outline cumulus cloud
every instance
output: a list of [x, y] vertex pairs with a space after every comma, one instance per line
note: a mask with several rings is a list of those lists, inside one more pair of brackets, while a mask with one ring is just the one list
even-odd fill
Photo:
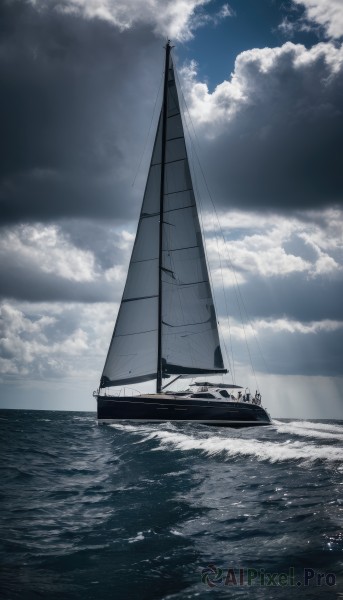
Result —
[[94, 256], [88, 251], [83, 251], [72, 246], [68, 241], [58, 234], [58, 229], [56, 225], [44, 226], [23, 225], [14, 229], [7, 229], [0, 242], [0, 252], [4, 253], [9, 250], [15, 254], [18, 261], [35, 266], [46, 273], [52, 273], [60, 277], [73, 281], [90, 281], [95, 277], [94, 264]]
[[[194, 28], [202, 24], [201, 20], [194, 18], [196, 11], [211, 1], [209, 0], [131, 0], [128, 2], [124, 0], [49, 0], [48, 4], [57, 10], [67, 14], [77, 14], [89, 19], [98, 19], [109, 22], [120, 30], [124, 31], [138, 25], [152, 25], [157, 34], [175, 40], [183, 41], [192, 38]], [[224, 18], [231, 15], [229, 7], [226, 3], [219, 12], [217, 18]], [[32, 4], [41, 10], [47, 6], [47, 0], [31, 0]]]
[[76, 222], [70, 221], [68, 223], [49, 225], [41, 223], [9, 226], [4, 230], [0, 242], [0, 257], [1, 297], [6, 298], [13, 298], [37, 301], [47, 300], [94, 302], [118, 299], [122, 292], [122, 282], [125, 278], [129, 253], [133, 243], [133, 234], [121, 228], [117, 229], [103, 225], [80, 221]]
[[293, 0], [293, 3], [305, 7], [305, 15], [308, 20], [316, 23], [324, 28], [329, 37], [340, 39], [343, 35], [343, 5], [341, 0]]
[[264, 331], [269, 331], [275, 333], [280, 333], [284, 332], [291, 333], [300, 333], [306, 335], [314, 334], [322, 332], [333, 332], [343, 329], [343, 321], [336, 321], [328, 319], [325, 319], [321, 321], [312, 321], [308, 323], [304, 323], [300, 321], [296, 321], [291, 319], [281, 318], [282, 319], [265, 320], [263, 319], [251, 321], [251, 327], [246, 328], [245, 333], [237, 322], [231, 326], [231, 335], [239, 339], [243, 339], [246, 335], [251, 338], [254, 336], [259, 334]]
[[111, 334], [111, 323], [114, 313], [117, 309], [117, 305], [104, 303], [85, 306], [81, 304], [71, 304], [64, 306], [55, 303], [43, 304], [10, 304], [3, 302], [0, 306], [0, 375], [6, 378], [23, 378], [27, 381], [38, 379], [75, 378], [90, 380], [100, 377], [100, 372]]
[[[342, 212], [336, 209], [328, 209], [319, 213], [299, 211], [296, 217], [286, 219], [281, 215], [234, 211], [220, 212], [216, 221], [207, 214], [203, 220], [206, 232], [208, 255], [217, 303], [217, 312], [221, 321], [225, 322], [227, 313], [239, 323], [243, 316], [246, 321], [263, 322], [274, 323], [302, 323], [304, 328], [299, 334], [312, 331], [312, 323], [339, 323], [343, 321], [343, 310], [340, 298], [343, 292], [342, 263]], [[274, 335], [278, 337], [284, 333], [275, 325]], [[325, 328], [316, 327], [316, 334], [327, 333]]]
[[[258, 235], [252, 234], [239, 241], [237, 239], [231, 248], [230, 256], [232, 263], [237, 268], [248, 273], [253, 272], [268, 277], [275, 275], [282, 276], [295, 272], [304, 272], [309, 270], [310, 263], [298, 256], [286, 252], [284, 248], [273, 240], [272, 236]], [[221, 255], [225, 256], [227, 245], [223, 240], [217, 243], [213, 241], [209, 243], [209, 249], [214, 253], [218, 248]]]
[[343, 179], [341, 165], [341, 141], [343, 134], [343, 47], [320, 43], [308, 50], [302, 45], [288, 42], [278, 48], [253, 49], [241, 53], [236, 60], [234, 73], [211, 93], [206, 84], [198, 81], [194, 63], [182, 71], [182, 77], [190, 113], [198, 138], [202, 140], [200, 156], [211, 175], [212, 188], [221, 205], [287, 211], [299, 208], [319, 207], [341, 203], [343, 198]]
[[235, 284], [235, 279], [226, 275], [230, 268], [239, 274], [241, 283], [247, 281], [251, 275], [265, 277], [284, 277], [301, 272], [307, 279], [323, 276], [337, 278], [341, 277], [343, 269], [341, 258], [343, 247], [343, 216], [340, 210], [329, 209], [321, 213], [321, 219], [316, 223], [310, 218], [312, 214], [304, 212], [286, 220], [280, 215], [262, 215], [250, 212], [228, 211], [220, 213], [217, 220], [208, 213], [204, 216], [203, 221], [207, 237], [207, 247], [210, 261], [215, 271], [216, 281], [220, 280], [220, 270], [225, 269], [224, 278], [226, 286]]

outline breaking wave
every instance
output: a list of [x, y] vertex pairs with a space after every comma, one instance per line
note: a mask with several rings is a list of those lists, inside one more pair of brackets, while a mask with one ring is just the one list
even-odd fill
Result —
[[[288, 461], [295, 461], [300, 464], [322, 461], [329, 463], [342, 463], [342, 449], [336, 445], [328, 444], [317, 445], [307, 440], [301, 441], [295, 440], [277, 441], [261, 440], [254, 438], [248, 439], [236, 436], [230, 432], [225, 436], [221, 435], [204, 435], [202, 431], [195, 435], [173, 430], [172, 426], [166, 424], [165, 428], [156, 430], [154, 425], [141, 427], [137, 426], [115, 424], [111, 426], [141, 436], [141, 443], [153, 440], [159, 444], [152, 451], [164, 450], [199, 451], [208, 456], [223, 456], [225, 460], [237, 457], [253, 457], [259, 461], [266, 461], [273, 463]], [[291, 424], [284, 425], [280, 423], [277, 427], [280, 433], [299, 433], [293, 430]], [[335, 440], [343, 438], [335, 433]]]
[[324, 423], [308, 421], [293, 421], [295, 422], [291, 422], [291, 424], [299, 426], [299, 427], [313, 429], [329, 431], [337, 431], [343, 433], [343, 425], [341, 425], [330, 423]]
[[273, 423], [276, 427], [279, 433], [288, 433], [299, 436], [330, 440], [339, 440], [343, 441], [343, 427], [321, 423], [315, 423], [303, 421], [296, 421], [285, 423], [274, 420]]

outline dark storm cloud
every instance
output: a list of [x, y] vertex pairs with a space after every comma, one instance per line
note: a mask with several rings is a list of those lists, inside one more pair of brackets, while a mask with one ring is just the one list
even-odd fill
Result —
[[129, 217], [134, 213], [135, 192], [130, 185], [134, 177], [147, 128], [140, 126], [141, 115], [151, 114], [154, 97], [158, 88], [162, 55], [161, 42], [145, 26], [122, 33], [112, 25], [100, 20], [89, 20], [55, 11], [52, 2], [40, 11], [27, 2], [15, 0], [1, 4], [0, 78], [1, 82], [0, 107], [0, 125], [2, 142], [0, 153], [0, 189], [1, 217], [3, 221], [41, 220], [64, 216]]
[[223, 206], [280, 211], [315, 208], [343, 203], [343, 72], [342, 49], [329, 44], [321, 44], [309, 50], [302, 46], [287, 43], [280, 48], [254, 49], [240, 55], [236, 62], [235, 71], [230, 81], [222, 84], [211, 95], [201, 86], [192, 89], [193, 113], [198, 123], [199, 138], [208, 137], [206, 143], [200, 142], [203, 149], [202, 159], [210, 176], [210, 183], [218, 202]]
[[261, 371], [266, 371], [266, 366], [268, 371], [275, 374], [294, 375], [327, 376], [325, 377], [342, 376], [343, 353], [342, 342], [342, 329], [337, 331], [303, 334], [299, 333], [281, 332], [277, 335], [266, 335], [260, 334], [259, 339], [260, 344], [263, 348], [263, 354], [265, 362], [261, 361]]
[[0, 267], [1, 289], [1, 298], [20, 300], [34, 302], [81, 302], [85, 303], [104, 302], [112, 302], [120, 300], [122, 290], [113, 284], [102, 280], [100, 285], [98, 281], [71, 281], [53, 273], [46, 273], [41, 271], [34, 266], [26, 265], [15, 265], [10, 259]]
[[269, 337], [260, 334], [260, 343], [263, 348], [265, 364], [261, 362], [261, 371], [284, 375], [301, 375], [331, 377], [342, 377], [342, 363], [343, 359], [342, 342], [342, 330], [331, 332], [324, 331], [316, 334], [306, 334], [285, 332]]
[[[277, 332], [270, 330], [266, 331], [262, 329], [258, 334], [258, 347], [255, 339], [249, 338], [249, 346], [250, 356], [247, 352], [245, 340], [234, 339], [228, 348], [232, 348], [235, 364], [249, 365], [251, 359], [255, 369], [260, 373], [270, 373], [282, 375], [301, 375], [330, 377], [335, 376], [342, 376], [343, 353], [342, 340], [342, 328], [335, 331], [323, 331], [310, 333], [292, 332], [286, 330]], [[232, 371], [232, 360], [228, 369]]]
[[249, 316], [253, 319], [273, 319], [284, 318], [305, 323], [327, 319], [343, 321], [343, 308], [341, 300], [343, 296], [343, 281], [338, 273], [336, 277], [324, 276], [314, 278], [308, 277], [302, 273], [294, 273], [287, 276], [266, 278], [249, 275], [249, 281], [242, 287], [242, 291]]
[[133, 241], [123, 245], [123, 240], [122, 236], [105, 222], [79, 219], [64, 220], [59, 223], [60, 229], [64, 236], [70, 241], [71, 245], [82, 250], [91, 252], [100, 271], [110, 269], [116, 265], [119, 266], [128, 263], [129, 256], [129, 251], [132, 245]]
[[[53, 1], [39, 9], [26, 2], [15, 0], [1, 6], [0, 76], [1, 80], [0, 123], [2, 142], [0, 153], [0, 192], [2, 222], [87, 216], [123, 219], [136, 217], [141, 192], [131, 187], [139, 161], [161, 73], [163, 57], [161, 42], [146, 25], [140, 25], [123, 32], [110, 23], [55, 11]], [[209, 121], [201, 132], [204, 162], [218, 205], [280, 210], [314, 207], [341, 202], [343, 194], [342, 148], [343, 128], [343, 68], [334, 54], [334, 47], [326, 44], [309, 61], [306, 49], [289, 44], [268, 55], [271, 49], [253, 50], [238, 57], [234, 77], [242, 95], [238, 97], [224, 85], [213, 94], [213, 108]], [[218, 112], [223, 110], [232, 116], [218, 119]], [[197, 115], [202, 121], [205, 111], [205, 105]]]

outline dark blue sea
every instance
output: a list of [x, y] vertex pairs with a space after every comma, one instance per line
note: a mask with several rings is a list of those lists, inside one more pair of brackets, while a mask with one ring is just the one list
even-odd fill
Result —
[[342, 527], [343, 487], [343, 421], [275, 421], [271, 427], [236, 430], [195, 425], [134, 425], [97, 426], [94, 413], [4, 410], [0, 412], [1, 471], [1, 600], [57, 599], [61, 600], [160, 599], [169, 600], [237, 598], [287, 599], [292, 598], [343, 598], [342, 579], [343, 540]]

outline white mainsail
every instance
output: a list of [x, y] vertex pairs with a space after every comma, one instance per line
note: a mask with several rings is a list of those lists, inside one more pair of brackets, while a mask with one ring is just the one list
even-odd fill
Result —
[[[164, 377], [171, 375], [189, 375], [225, 372], [219, 340], [216, 317], [208, 274], [202, 237], [189, 167], [172, 61], [170, 57], [169, 63], [166, 99], [162, 107], [137, 231], [124, 292], [101, 380], [101, 387], [113, 386], [156, 379], [160, 368]], [[164, 121], [163, 106], [167, 108]], [[164, 136], [165, 142], [164, 150], [161, 145]], [[163, 136], [163, 120], [166, 128]], [[161, 186], [161, 174], [165, 177]], [[160, 232], [162, 236], [160, 249]]]

